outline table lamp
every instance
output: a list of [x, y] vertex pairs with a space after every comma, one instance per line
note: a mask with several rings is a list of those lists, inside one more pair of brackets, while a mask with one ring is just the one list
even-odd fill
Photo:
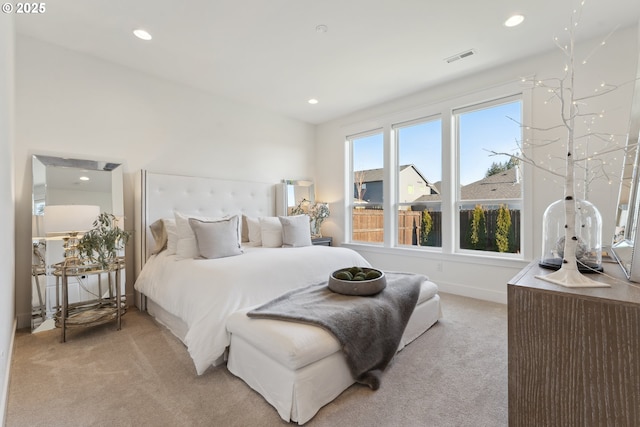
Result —
[[100, 207], [93, 205], [47, 205], [44, 209], [44, 229], [47, 237], [57, 237], [61, 236], [64, 242], [64, 265], [67, 266], [81, 264], [78, 256], [77, 247], [79, 239], [79, 235], [93, 227], [93, 223], [100, 214]]

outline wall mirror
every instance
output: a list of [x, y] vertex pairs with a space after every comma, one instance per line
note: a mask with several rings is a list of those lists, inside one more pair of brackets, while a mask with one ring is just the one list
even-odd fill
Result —
[[[64, 251], [62, 237], [64, 230], [54, 230], [54, 218], [44, 218], [48, 207], [64, 208], [71, 214], [66, 214], [66, 224], [71, 220], [82, 221], [83, 212], [91, 212], [92, 219], [84, 218], [84, 222], [90, 224], [95, 218], [97, 212], [109, 212], [120, 218], [124, 215], [123, 176], [121, 164], [101, 161], [66, 158], [43, 155], [32, 155], [32, 177], [33, 181], [32, 198], [32, 330], [35, 332], [55, 328], [54, 317], [60, 302], [52, 266], [64, 260]], [[69, 286], [69, 303], [93, 300], [101, 291], [102, 283], [94, 283], [88, 277], [78, 277], [77, 282]]]
[[309, 180], [284, 180], [278, 187], [278, 191], [276, 192], [277, 214], [280, 215], [289, 215], [292, 209], [297, 206], [305, 200], [311, 203], [315, 203], [315, 191], [313, 181]]
[[[640, 282], [640, 247], [635, 247], [640, 244], [640, 236], [638, 232], [640, 217], [640, 151], [638, 147], [640, 132], [640, 51], [639, 56], [637, 73], [631, 111], [629, 131], [627, 143], [627, 155], [624, 162], [616, 219], [616, 231], [613, 239], [612, 252], [627, 276], [631, 281]], [[640, 30], [639, 32], [639, 46], [640, 44]]]

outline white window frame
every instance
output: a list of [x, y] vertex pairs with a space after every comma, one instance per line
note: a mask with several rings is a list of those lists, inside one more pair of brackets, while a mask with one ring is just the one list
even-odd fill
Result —
[[[453, 130], [453, 137], [451, 142], [454, 147], [456, 163], [454, 171], [455, 175], [454, 179], [455, 183], [455, 208], [454, 220], [456, 233], [455, 237], [454, 253], [479, 254], [484, 255], [491, 254], [497, 256], [518, 259], [523, 259], [522, 252], [525, 225], [523, 208], [525, 196], [524, 185], [525, 180], [521, 185], [521, 199], [473, 199], [461, 200], [460, 171], [460, 155], [458, 155], [460, 148], [458, 115], [498, 106], [517, 101], [521, 102], [521, 119], [524, 114], [524, 101], [522, 93], [511, 95], [453, 109], [451, 115]], [[459, 213], [463, 205], [468, 205], [471, 204], [489, 205], [506, 204], [517, 207], [520, 211], [521, 221], [520, 220], [521, 252], [516, 254], [510, 253], [502, 253], [491, 251], [486, 251], [461, 248], [460, 243], [462, 237], [460, 232], [461, 228]], [[524, 136], [524, 129], [521, 130], [521, 140]]]
[[[347, 185], [345, 189], [345, 200], [346, 209], [345, 220], [345, 232], [344, 241], [350, 243], [365, 244], [379, 246], [384, 246], [385, 243], [369, 242], [353, 240], [353, 211], [355, 207], [353, 194], [355, 185], [354, 176], [355, 171], [353, 166], [354, 160], [353, 140], [375, 135], [382, 134], [383, 138], [383, 151], [386, 152], [386, 133], [384, 128], [379, 127], [349, 135], [345, 138], [347, 151], [347, 165], [346, 169], [348, 173], [347, 179], [344, 180]], [[386, 228], [387, 215], [384, 214], [386, 207], [387, 201], [385, 193], [385, 189], [383, 189], [383, 204], [384, 226], [385, 232]], [[386, 163], [386, 155], [383, 163], [383, 167], [385, 175], [387, 170]], [[387, 233], [383, 232], [386, 241]]]
[[[526, 86], [519, 80], [476, 91], [423, 106], [368, 119], [368, 121], [349, 125], [350, 132], [345, 132], [345, 168], [347, 172], [345, 194], [350, 196], [345, 198], [345, 229], [344, 242], [349, 245], [382, 246], [386, 251], [403, 250], [459, 255], [500, 260], [516, 259], [520, 261], [534, 258], [533, 245], [532, 191], [533, 173], [529, 165], [523, 165], [522, 170], [521, 242], [519, 254], [507, 254], [489, 251], [459, 250], [458, 183], [458, 174], [457, 139], [453, 113], [464, 108], [476, 106], [511, 97], [520, 97], [522, 104], [522, 124], [531, 123], [531, 88]], [[399, 206], [396, 196], [397, 192], [397, 148], [393, 127], [416, 120], [439, 116], [442, 124], [442, 161], [441, 208], [443, 217], [442, 230], [442, 247], [431, 247], [409, 248], [397, 245], [397, 210]], [[358, 241], [353, 240], [352, 220], [353, 198], [353, 151], [351, 141], [357, 138], [381, 132], [383, 133], [384, 159], [384, 173], [383, 208], [386, 212], [384, 222], [385, 231], [383, 244]], [[530, 138], [531, 130], [524, 126], [522, 134], [524, 142]], [[523, 150], [525, 155], [532, 155], [525, 144]]]
[[[408, 245], [402, 245], [398, 243], [397, 231], [399, 226], [399, 213], [400, 207], [409, 206], [419, 204], [427, 207], [437, 205], [442, 212], [442, 200], [438, 202], [426, 202], [414, 203], [416, 202], [407, 203], [398, 201], [398, 197], [401, 193], [399, 186], [400, 181], [399, 154], [400, 145], [398, 129], [400, 129], [415, 125], [436, 121], [439, 121], [442, 129], [443, 123], [443, 119], [441, 114], [430, 115], [392, 124], [391, 129], [393, 133], [393, 148], [395, 152], [395, 157], [396, 161], [393, 167], [395, 176], [395, 180], [397, 184], [393, 195], [393, 214], [394, 218], [393, 229], [394, 238], [392, 246], [401, 248], [410, 247], [413, 249], [427, 250], [441, 252], [441, 247], [415, 247]], [[441, 165], [442, 163], [442, 154], [444, 150], [444, 140], [441, 129], [441, 148], [440, 146], [441, 157]], [[444, 168], [442, 168], [442, 175], [444, 175]]]

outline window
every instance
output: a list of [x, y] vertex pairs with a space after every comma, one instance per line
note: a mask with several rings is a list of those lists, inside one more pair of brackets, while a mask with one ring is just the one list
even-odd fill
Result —
[[383, 136], [381, 132], [354, 136], [350, 140], [352, 150], [353, 192], [351, 208], [352, 212], [352, 241], [381, 243], [384, 239], [384, 211], [383, 206], [384, 176], [384, 159]]
[[511, 155], [519, 155], [518, 142], [522, 140], [520, 125], [521, 121], [521, 100], [510, 98], [454, 111], [454, 118], [457, 126], [458, 170], [458, 190], [457, 205], [459, 213], [458, 224], [459, 248], [463, 250], [474, 250], [513, 253], [520, 253], [520, 220], [522, 193], [520, 164]]
[[430, 246], [441, 246], [442, 237], [441, 222], [441, 198], [439, 186], [442, 178], [442, 120], [438, 119], [421, 119], [403, 123], [393, 126], [398, 155], [396, 169], [398, 176], [397, 181], [399, 190], [397, 194], [397, 245]]
[[522, 140], [523, 105], [522, 93], [477, 104], [470, 103], [471, 96], [462, 98], [466, 107], [458, 108], [454, 101], [448, 101], [422, 109], [423, 116], [407, 117], [405, 113], [397, 115], [405, 120], [388, 121], [379, 130], [358, 134], [347, 139], [351, 153], [350, 186], [352, 190], [350, 241], [380, 243], [388, 247], [428, 248], [446, 252], [502, 253], [507, 257], [522, 253], [521, 216], [523, 203], [522, 168], [514, 156], [520, 156], [519, 145]]

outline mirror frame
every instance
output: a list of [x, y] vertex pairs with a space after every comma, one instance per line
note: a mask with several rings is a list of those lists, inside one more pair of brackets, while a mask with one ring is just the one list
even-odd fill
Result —
[[277, 215], [286, 216], [290, 214], [291, 209], [296, 207], [304, 199], [308, 200], [312, 205], [315, 201], [315, 188], [313, 180], [285, 180], [277, 187], [276, 198], [277, 207], [276, 211]]
[[[637, 70], [632, 102], [627, 143], [627, 153], [623, 167], [616, 217], [616, 228], [624, 227], [624, 232], [618, 235], [617, 231], [613, 238], [611, 252], [620, 265], [628, 279], [635, 282], [640, 282], [640, 248], [635, 246], [640, 244], [640, 236], [637, 232], [640, 228], [640, 150], [638, 146], [640, 135], [640, 47], [638, 48], [638, 57]], [[640, 27], [638, 33], [638, 46], [640, 46]], [[626, 160], [633, 158], [632, 164]], [[626, 222], [623, 216], [626, 210]]]
[[[41, 212], [36, 212], [36, 202], [35, 198], [36, 186], [40, 184], [43, 179], [44, 188], [45, 206], [47, 202], [46, 198], [47, 190], [47, 168], [50, 167], [76, 169], [91, 171], [100, 171], [111, 172], [111, 205], [108, 211], [117, 216], [124, 216], [123, 177], [123, 172], [122, 164], [118, 163], [51, 156], [38, 154], [32, 155], [32, 215], [41, 215]], [[38, 183], [36, 180], [36, 175], [38, 175]], [[114, 189], [120, 190], [114, 193]], [[42, 168], [45, 170], [37, 171]]]
[[[100, 197], [94, 197], [89, 200], [82, 200], [84, 190], [72, 192], [64, 195], [69, 198], [65, 203], [73, 205], [80, 204], [101, 204], [101, 211], [106, 211], [118, 217], [124, 217], [124, 204], [123, 165], [119, 163], [61, 157], [39, 154], [32, 154], [32, 234], [33, 258], [31, 268], [31, 279], [33, 293], [34, 281], [37, 286], [38, 299], [37, 303], [32, 302], [32, 328], [34, 332], [41, 330], [46, 330], [50, 327], [42, 324], [53, 319], [57, 309], [55, 291], [53, 297], [49, 293], [54, 282], [50, 266], [57, 261], [51, 259], [51, 249], [56, 247], [55, 237], [47, 237], [43, 228], [44, 206], [61, 203], [51, 203], [50, 194], [52, 189], [47, 181], [50, 172], [49, 168], [67, 168], [79, 171], [85, 171], [89, 174], [97, 172], [109, 172], [110, 183], [109, 196], [106, 196], [107, 191]], [[44, 276], [44, 296], [42, 292], [39, 276]], [[65, 191], [62, 187], [58, 187], [58, 198]], [[51, 248], [46, 247], [53, 244]]]

